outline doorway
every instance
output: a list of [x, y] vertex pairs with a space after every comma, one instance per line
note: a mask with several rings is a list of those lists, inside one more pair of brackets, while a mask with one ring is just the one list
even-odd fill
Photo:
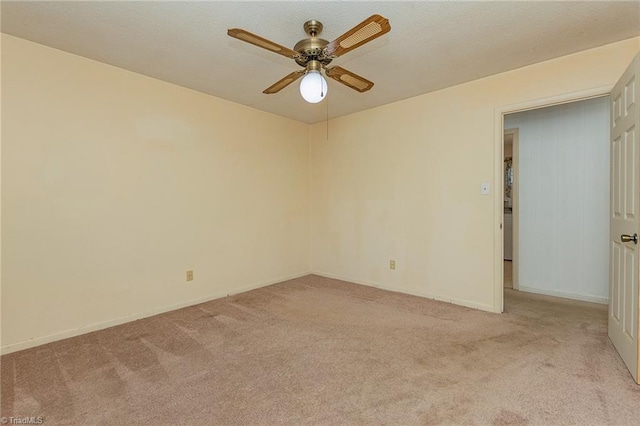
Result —
[[[504, 163], [504, 117], [511, 114], [548, 107], [557, 106], [574, 102], [608, 96], [612, 88], [610, 85], [596, 88], [515, 104], [496, 108], [494, 113], [496, 133], [494, 151], [495, 155], [494, 170], [496, 194], [494, 198], [494, 239], [494, 306], [497, 312], [504, 312], [504, 262], [503, 243], [504, 202], [503, 198], [504, 186], [503, 171]], [[518, 263], [516, 257], [516, 270], [518, 270]]]
[[[604, 304], [608, 304], [609, 176], [609, 96], [595, 98], [509, 114], [504, 116], [504, 177], [503, 181], [504, 231], [504, 287], [523, 291]], [[514, 156], [514, 135], [518, 156]]]
[[518, 289], [518, 215], [513, 213], [518, 211], [518, 189], [519, 131], [518, 127], [504, 130], [503, 167], [503, 209], [504, 219], [503, 226], [504, 278], [503, 280], [505, 289]]

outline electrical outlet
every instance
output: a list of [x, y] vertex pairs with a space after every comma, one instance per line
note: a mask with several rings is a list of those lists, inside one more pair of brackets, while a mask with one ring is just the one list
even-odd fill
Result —
[[189, 270], [187, 271], [186, 272], [186, 281], [193, 281], [194, 277], [193, 272], [193, 270]]
[[390, 260], [390, 269], [395, 270], [396, 268], [396, 264], [395, 260]]

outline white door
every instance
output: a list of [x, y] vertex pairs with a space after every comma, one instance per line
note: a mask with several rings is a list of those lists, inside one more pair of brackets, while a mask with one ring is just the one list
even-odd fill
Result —
[[639, 379], [639, 350], [638, 327], [640, 326], [638, 313], [640, 300], [639, 289], [639, 265], [638, 234], [640, 230], [640, 172], [640, 110], [638, 106], [640, 81], [640, 72], [638, 54], [615, 86], [611, 94], [611, 176], [610, 295], [608, 335], [637, 383]]

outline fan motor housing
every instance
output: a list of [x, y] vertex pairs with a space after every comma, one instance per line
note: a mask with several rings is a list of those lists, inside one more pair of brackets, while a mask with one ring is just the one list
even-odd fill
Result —
[[321, 22], [316, 20], [311, 20], [304, 23], [303, 27], [305, 31], [310, 37], [299, 41], [293, 48], [302, 55], [294, 60], [301, 66], [305, 67], [307, 63], [313, 60], [316, 60], [325, 65], [329, 64], [333, 58], [324, 55], [324, 49], [330, 42], [316, 36], [321, 33], [323, 26]]
[[294, 50], [300, 53], [301, 57], [294, 59], [298, 64], [304, 67], [310, 60], [317, 60], [324, 65], [330, 64], [332, 58], [324, 56], [323, 50], [329, 42], [323, 39], [315, 37], [311, 37], [300, 41], [294, 46]]

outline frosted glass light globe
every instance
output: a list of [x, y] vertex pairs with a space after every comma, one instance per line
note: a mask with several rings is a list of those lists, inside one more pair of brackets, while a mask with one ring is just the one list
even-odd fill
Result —
[[315, 70], [312, 70], [307, 72], [301, 81], [300, 86], [300, 92], [305, 101], [312, 103], [317, 103], [323, 100], [327, 93], [328, 86], [326, 81], [319, 71]]

